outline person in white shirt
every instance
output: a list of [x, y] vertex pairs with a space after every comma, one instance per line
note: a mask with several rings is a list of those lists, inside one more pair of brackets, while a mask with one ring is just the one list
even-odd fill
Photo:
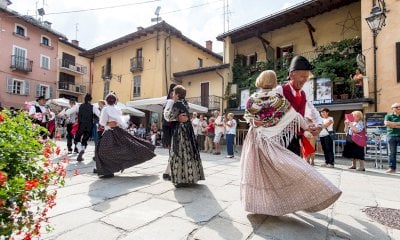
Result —
[[[62, 115], [66, 118], [67, 137], [66, 135], [67, 140], [67, 144], [68, 154], [72, 154], [72, 141], [74, 138], [74, 134], [72, 133], [73, 125], [77, 123], [77, 115], [79, 108], [79, 107], [74, 99], [70, 99], [69, 102], [70, 108], [59, 114]], [[75, 152], [78, 153], [76, 146], [75, 147]]]
[[106, 96], [107, 106], [102, 109], [99, 123], [105, 128], [103, 135], [99, 140], [95, 152], [96, 171], [100, 178], [108, 178], [113, 177], [115, 172], [122, 171], [127, 168], [137, 165], [151, 159], [155, 156], [154, 152], [155, 146], [148, 142], [140, 138], [131, 135], [126, 129], [128, 126], [129, 116], [127, 117], [123, 116], [120, 109], [116, 108], [117, 97], [112, 92]]
[[215, 146], [215, 150], [214, 155], [219, 155], [221, 154], [220, 145], [220, 141], [225, 131], [224, 121], [224, 117], [222, 116], [218, 110], [216, 110], [215, 112], [214, 110], [215, 123], [214, 121], [215, 131], [214, 142]]
[[333, 144], [333, 140], [331, 136], [330, 137], [330, 133], [333, 133], [333, 128], [334, 122], [333, 117], [329, 116], [329, 109], [325, 108], [323, 108], [320, 113], [323, 119], [323, 130], [321, 131], [319, 135], [322, 148], [324, 152], [325, 162], [322, 166], [333, 168], [334, 166], [334, 159]]
[[234, 142], [236, 134], [237, 123], [235, 119], [234, 118], [234, 114], [232, 113], [228, 113], [227, 118], [227, 120], [225, 124], [226, 134], [227, 155], [226, 157], [229, 158], [233, 158], [234, 156]]
[[194, 133], [196, 138], [197, 139], [199, 128], [199, 121], [200, 121], [198, 117], [197, 112], [193, 112], [192, 115], [191, 121], [193, 128]]
[[[29, 110], [29, 116], [32, 120], [32, 122], [41, 126], [45, 128], [47, 128], [47, 124], [51, 116], [50, 111], [48, 107], [46, 104], [47, 99], [43, 96], [39, 96], [36, 101], [37, 101], [37, 104], [31, 106]], [[44, 131], [40, 133], [40, 134], [43, 140], [47, 140], [47, 135]]]

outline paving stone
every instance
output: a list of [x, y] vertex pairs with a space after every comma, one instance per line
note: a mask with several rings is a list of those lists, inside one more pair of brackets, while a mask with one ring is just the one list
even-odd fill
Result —
[[141, 189], [138, 191], [143, 192], [158, 195], [175, 189], [174, 185], [169, 181], [165, 181], [155, 184], [149, 186]]
[[118, 212], [112, 213], [101, 220], [115, 227], [131, 231], [139, 227], [146, 225], [151, 222], [176, 209], [180, 208], [182, 206], [180, 204], [170, 201], [159, 199], [151, 199], [144, 202], [127, 208]]
[[71, 212], [53, 217], [49, 218], [49, 222], [54, 229], [52, 232], [43, 234], [43, 239], [52, 239], [61, 233], [72, 230], [81, 226], [89, 223], [98, 221], [100, 218], [104, 217], [104, 214], [94, 211], [88, 208], [84, 208]]
[[125, 237], [120, 240], [170, 240], [187, 239], [187, 238], [191, 232], [199, 227], [195, 224], [189, 221], [174, 217], [165, 217], [149, 224], [141, 228], [130, 233]]
[[197, 223], [208, 221], [217, 215], [225, 209], [229, 204], [225, 202], [217, 201], [216, 199], [206, 198], [199, 198], [194, 201], [190, 203], [184, 204], [183, 207], [174, 212], [171, 213], [171, 215], [190, 220], [191, 221]]
[[209, 222], [201, 228], [194, 234], [193, 238], [197, 240], [237, 240], [243, 240], [248, 238], [251, 234], [253, 230], [250, 226], [245, 225], [235, 222], [230, 221], [222, 218], [217, 217]]
[[64, 198], [58, 199], [56, 199], [56, 206], [52, 209], [50, 210], [49, 215], [51, 217], [55, 216], [83, 208], [90, 207], [103, 201], [103, 199], [99, 197], [93, 197], [89, 196], [86, 194], [79, 194], [77, 195], [71, 195]]
[[101, 212], [104, 214], [108, 214], [119, 211], [128, 207], [145, 201], [151, 198], [153, 196], [152, 195], [144, 193], [138, 192], [133, 192], [126, 195], [121, 196], [106, 200], [92, 207], [93, 210]]
[[122, 234], [118, 229], [114, 228], [113, 227], [100, 222], [94, 222], [96, 223], [92, 223], [84, 225], [66, 233], [60, 235], [54, 240], [63, 240], [80, 239], [88, 240], [111, 239], [116, 239]]
[[243, 206], [242, 206], [240, 201], [236, 201], [219, 214], [219, 216], [225, 219], [230, 220], [246, 225], [252, 226], [256, 228], [269, 216], [265, 215], [259, 214], [254, 214], [244, 211]]
[[255, 235], [266, 237], [273, 239], [280, 239], [284, 240], [288, 239], [305, 240], [316, 240], [325, 239], [327, 231], [328, 222], [324, 220], [311, 217], [309, 215], [301, 213], [297, 213], [278, 217], [270, 216], [267, 218], [255, 232]]

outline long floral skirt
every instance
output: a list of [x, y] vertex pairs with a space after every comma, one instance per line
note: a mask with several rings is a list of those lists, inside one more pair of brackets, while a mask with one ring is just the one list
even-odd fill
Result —
[[195, 183], [200, 180], [205, 180], [205, 178], [201, 160], [198, 148], [197, 149], [196, 139], [194, 138], [193, 129], [188, 124], [180, 123], [174, 131], [172, 139], [172, 144], [171, 148], [169, 161], [171, 173], [171, 179], [172, 183], [177, 184], [191, 184]]
[[243, 147], [241, 158], [241, 200], [245, 210], [249, 212], [278, 216], [302, 210], [310, 212], [314, 212], [322, 210], [328, 207], [336, 201], [341, 196], [341, 191], [328, 180], [298, 156], [287, 149], [280, 143], [257, 136], [256, 130], [251, 128], [246, 137]]
[[105, 131], [97, 143], [95, 151], [95, 158], [98, 175], [108, 175], [139, 164], [151, 159], [155, 156], [154, 152], [155, 146], [149, 142], [131, 135], [126, 131], [118, 127]]

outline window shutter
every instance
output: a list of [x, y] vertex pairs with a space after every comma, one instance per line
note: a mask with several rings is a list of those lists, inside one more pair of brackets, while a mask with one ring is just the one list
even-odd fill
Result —
[[49, 94], [48, 98], [51, 99], [53, 98], [53, 90], [52, 86], [49, 86], [49, 92], [48, 96]]
[[41, 94], [40, 90], [41, 88], [40, 84], [37, 84], [36, 87], [36, 93], [35, 97], [39, 97]]
[[7, 80], [7, 93], [12, 93], [13, 91], [13, 79], [10, 77], [8, 77]]
[[25, 80], [24, 83], [24, 95], [30, 96], [29, 95], [30, 89], [29, 86], [30, 88], [29, 81]]
[[400, 82], [400, 42], [397, 42], [396, 45], [396, 61], [397, 77], [397, 82]]

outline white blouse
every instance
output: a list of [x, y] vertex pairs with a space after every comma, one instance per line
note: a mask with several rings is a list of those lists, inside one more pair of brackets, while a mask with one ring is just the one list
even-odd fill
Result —
[[107, 124], [108, 122], [115, 121], [120, 128], [126, 129], [128, 126], [127, 121], [130, 119], [127, 117], [123, 116], [121, 110], [118, 109], [114, 106], [116, 105], [106, 105], [101, 111], [99, 124], [100, 123], [103, 127], [104, 126], [106, 130], [111, 128], [107, 126]]

